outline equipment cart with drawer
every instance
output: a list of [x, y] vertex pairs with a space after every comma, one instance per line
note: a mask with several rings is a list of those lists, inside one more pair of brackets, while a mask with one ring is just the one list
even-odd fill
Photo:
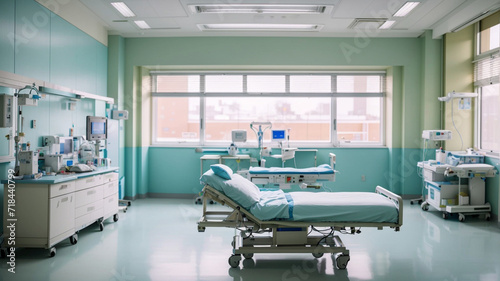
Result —
[[[4, 188], [3, 232], [5, 237], [2, 244], [1, 253], [2, 257], [8, 255], [12, 248], [43, 248], [49, 250], [49, 256], [53, 257], [56, 253], [55, 245], [68, 237], [72, 245], [78, 242], [78, 231], [98, 221], [101, 231], [104, 230], [104, 220], [113, 217], [114, 222], [118, 221], [118, 168], [99, 168], [94, 172], [66, 175], [46, 176], [36, 180], [22, 180], [2, 181]], [[15, 191], [15, 207], [8, 209], [8, 187], [10, 183]], [[11, 231], [8, 227], [15, 227], [15, 244], [9, 244], [8, 235]]]

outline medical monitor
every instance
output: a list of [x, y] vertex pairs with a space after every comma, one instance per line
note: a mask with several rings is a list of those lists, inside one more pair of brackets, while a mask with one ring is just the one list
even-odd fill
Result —
[[107, 117], [87, 116], [86, 129], [86, 136], [88, 141], [97, 140], [106, 140], [107, 138]]
[[281, 141], [285, 141], [286, 137], [286, 131], [284, 130], [272, 130], [272, 141], [281, 142]]
[[232, 142], [246, 142], [247, 138], [247, 131], [245, 130], [232, 130]]

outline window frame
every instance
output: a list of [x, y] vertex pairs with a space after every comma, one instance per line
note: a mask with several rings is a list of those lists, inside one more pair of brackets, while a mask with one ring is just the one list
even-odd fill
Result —
[[[151, 141], [153, 146], [164, 147], [222, 147], [230, 145], [230, 141], [211, 141], [207, 142], [205, 139], [206, 117], [205, 107], [206, 105], [206, 98], [213, 97], [317, 97], [326, 97], [330, 98], [330, 141], [323, 142], [315, 141], [295, 141], [291, 140], [292, 146], [307, 147], [386, 147], [386, 135], [385, 137], [386, 119], [385, 106], [387, 94], [386, 69], [378, 70], [356, 71], [319, 71], [307, 72], [299, 71], [295, 72], [291, 71], [183, 71], [150, 71], [152, 85], [153, 85], [151, 94], [153, 104], [157, 98], [166, 97], [200, 97], [200, 132], [199, 142], [157, 141], [157, 134], [156, 130], [157, 118], [157, 111], [155, 106], [153, 106], [151, 117], [152, 130], [151, 135]], [[379, 111], [380, 113], [380, 142], [354, 141], [340, 142], [337, 137], [338, 136], [337, 125], [337, 99], [344, 97], [376, 97], [381, 99]], [[162, 75], [200, 75], [200, 93], [162, 92], [158, 92], [156, 78]], [[365, 93], [359, 92], [336, 92], [337, 86], [337, 81], [336, 77], [341, 75], [354, 76], [380, 76], [381, 92], [369, 92]], [[326, 75], [331, 76], [331, 92], [290, 92], [290, 76], [294, 75]], [[247, 92], [247, 75], [277, 75], [281, 76], [285, 75], [286, 91], [284, 92], [257, 93]], [[221, 92], [223, 93], [206, 92], [204, 88], [206, 75], [243, 75], [243, 92]], [[252, 141], [237, 145], [242, 148], [252, 148], [257, 146], [256, 142]], [[270, 141], [265, 139], [265, 145], [273, 147], [278, 146]]]
[[[482, 88], [489, 85], [482, 81], [485, 79], [476, 80], [476, 75], [474, 75], [474, 85], [475, 91], [478, 95], [477, 100], [475, 104], [474, 125], [474, 146], [478, 148], [482, 152], [491, 157], [500, 158], [500, 151], [493, 150], [482, 147], [482, 141], [481, 137], [482, 127], [481, 128], [482, 122]], [[475, 54], [473, 63], [475, 69], [478, 62], [484, 61], [495, 56], [499, 57], [500, 53], [500, 47], [495, 48], [482, 53], [481, 52], [481, 35], [480, 24], [479, 22], [475, 24], [475, 32], [476, 36], [473, 38], [477, 41], [474, 45], [474, 54]], [[497, 77], [493, 84], [498, 84], [500, 77]]]

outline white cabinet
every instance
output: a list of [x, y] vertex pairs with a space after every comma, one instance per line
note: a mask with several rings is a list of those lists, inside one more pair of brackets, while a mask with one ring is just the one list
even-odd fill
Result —
[[[11, 229], [7, 228], [10, 223], [15, 223], [15, 247], [30, 247], [50, 249], [50, 256], [56, 255], [54, 245], [69, 237], [72, 244], [77, 244], [78, 231], [98, 221], [101, 231], [104, 229], [103, 221], [113, 216], [115, 223], [118, 219], [118, 173], [109, 172], [85, 177], [81, 174], [79, 179], [74, 178], [63, 182], [51, 184], [44, 181], [25, 183], [19, 180], [15, 185], [15, 222], [9, 217], [8, 206], [8, 191], [6, 183], [4, 187], [4, 205], [3, 230], [4, 236], [8, 237]], [[2, 247], [2, 256], [6, 248], [10, 249], [11, 245], [7, 245], [8, 241], [5, 238]]]

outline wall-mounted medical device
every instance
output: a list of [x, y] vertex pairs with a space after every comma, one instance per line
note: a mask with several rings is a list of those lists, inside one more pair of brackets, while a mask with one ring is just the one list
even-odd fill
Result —
[[12, 96], [5, 94], [0, 94], [0, 112], [1, 110], [0, 119], [0, 127], [12, 127], [12, 120], [13, 96]]
[[450, 140], [452, 137], [452, 132], [449, 130], [424, 130], [422, 133], [422, 138], [425, 139], [435, 141]]
[[128, 120], [128, 114], [129, 114], [127, 110], [112, 110], [111, 115], [111, 119], [120, 120]]
[[439, 101], [448, 102], [453, 99], [458, 98], [470, 98], [477, 97], [478, 95], [477, 93], [461, 92], [456, 92], [455, 91], [448, 93], [446, 96], [442, 97], [438, 97], [438, 99]]

